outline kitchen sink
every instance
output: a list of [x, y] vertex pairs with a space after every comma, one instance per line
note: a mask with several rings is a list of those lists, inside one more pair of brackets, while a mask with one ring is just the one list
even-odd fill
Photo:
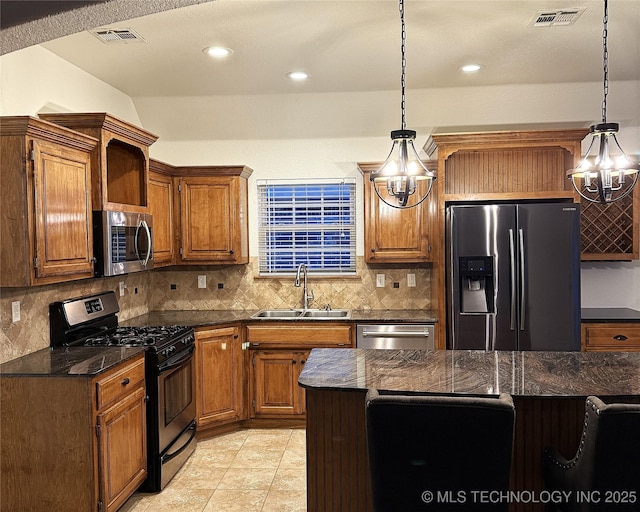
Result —
[[319, 319], [328, 318], [334, 319], [337, 318], [350, 318], [350, 310], [334, 310], [314, 309], [312, 310], [303, 311], [302, 316], [304, 318], [315, 318]]
[[350, 310], [339, 309], [335, 310], [315, 309], [309, 309], [305, 310], [301, 309], [266, 309], [260, 311], [252, 316], [252, 318], [261, 318], [280, 319], [284, 320], [291, 319], [310, 319], [317, 320], [346, 319], [350, 318]]
[[302, 310], [283, 309], [276, 309], [272, 310], [262, 310], [252, 316], [252, 318], [297, 318], [301, 316]]

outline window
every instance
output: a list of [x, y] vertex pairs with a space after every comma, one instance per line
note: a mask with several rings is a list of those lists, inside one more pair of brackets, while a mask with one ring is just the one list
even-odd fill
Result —
[[355, 178], [319, 180], [261, 180], [257, 181], [259, 209], [259, 275], [289, 275], [295, 272], [300, 263], [305, 263], [310, 271], [317, 275], [356, 275], [355, 242]]

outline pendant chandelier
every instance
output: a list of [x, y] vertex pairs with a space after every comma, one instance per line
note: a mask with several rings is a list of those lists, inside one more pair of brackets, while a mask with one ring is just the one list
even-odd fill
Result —
[[[401, 26], [401, 129], [391, 131], [392, 148], [388, 156], [380, 168], [370, 174], [370, 180], [374, 182], [374, 188], [381, 201], [394, 208], [409, 208], [417, 206], [425, 200], [431, 190], [435, 173], [427, 169], [416, 152], [413, 142], [416, 136], [416, 131], [406, 129], [405, 115], [406, 35], [404, 16], [404, 0], [399, 0], [399, 7]], [[381, 194], [379, 188], [386, 188], [387, 194]], [[408, 205], [410, 196], [414, 196], [414, 200]], [[419, 181], [428, 181], [422, 187]]]
[[585, 199], [591, 202], [608, 203], [620, 200], [630, 194], [637, 182], [640, 165], [625, 155], [616, 138], [619, 127], [619, 123], [607, 123], [606, 114], [608, 87], [608, 49], [607, 44], [608, 0], [604, 0], [603, 35], [603, 83], [602, 122], [591, 126], [590, 131], [592, 139], [585, 157], [576, 168], [567, 171], [567, 175], [577, 192]]

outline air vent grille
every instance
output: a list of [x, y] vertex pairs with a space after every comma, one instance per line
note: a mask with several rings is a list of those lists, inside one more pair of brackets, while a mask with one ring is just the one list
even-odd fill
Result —
[[120, 43], [146, 43], [146, 40], [130, 28], [120, 29], [104, 28], [106, 29], [97, 29], [90, 32], [103, 42], [107, 44]]
[[565, 26], [574, 24], [576, 21], [582, 14], [585, 10], [585, 8], [579, 8], [575, 9], [569, 9], [554, 11], [538, 11], [534, 16], [529, 26], [537, 27]]

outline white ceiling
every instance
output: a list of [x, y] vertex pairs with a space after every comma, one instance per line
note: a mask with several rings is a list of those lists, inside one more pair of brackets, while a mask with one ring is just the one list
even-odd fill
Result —
[[[400, 89], [400, 25], [397, 1], [263, 0], [218, 0], [111, 24], [110, 27], [135, 29], [148, 43], [105, 44], [86, 31], [49, 42], [43, 46], [132, 97], [269, 94], [299, 92], [350, 92]], [[602, 80], [602, 0], [407, 0], [405, 7], [407, 30], [407, 88], [423, 88], [532, 83], [591, 82]], [[610, 80], [640, 80], [640, 0], [611, 0], [609, 7]], [[574, 25], [536, 28], [529, 25], [537, 11], [561, 9], [587, 7]], [[225, 61], [215, 61], [201, 52], [209, 45], [222, 45], [235, 50]], [[292, 83], [284, 74], [297, 68], [312, 74], [308, 83]], [[463, 76], [458, 67], [472, 61], [484, 66], [475, 76]]]
[[[209, 140], [229, 138], [314, 137], [385, 136], [399, 106], [400, 72], [400, 24], [397, 0], [153, 0], [111, 0], [107, 3], [64, 15], [69, 24], [50, 23], [49, 33], [82, 23], [76, 30], [98, 26], [83, 14], [87, 12], [109, 28], [131, 28], [145, 39], [147, 43], [107, 44], [85, 31], [43, 43], [44, 47], [132, 97], [145, 128], [160, 134], [164, 140]], [[469, 95], [482, 86], [525, 84], [563, 83], [592, 85], [602, 83], [602, 0], [405, 0], [407, 35], [407, 71], [408, 111], [419, 106], [409, 91], [444, 88]], [[611, 81], [640, 79], [640, 0], [609, 0], [609, 72]], [[574, 25], [537, 28], [530, 25], [538, 11], [556, 11], [576, 8], [586, 8]], [[203, 47], [222, 44], [235, 52], [225, 60], [213, 60], [202, 52]], [[284, 76], [293, 69], [310, 72], [311, 80], [295, 84]], [[473, 61], [484, 66], [476, 75], [463, 75], [458, 67]], [[599, 114], [599, 106], [590, 104], [582, 120], [586, 126]], [[147, 14], [157, 6], [169, 10]], [[399, 101], [385, 101], [397, 93]], [[464, 124], [464, 119], [451, 122]]]

